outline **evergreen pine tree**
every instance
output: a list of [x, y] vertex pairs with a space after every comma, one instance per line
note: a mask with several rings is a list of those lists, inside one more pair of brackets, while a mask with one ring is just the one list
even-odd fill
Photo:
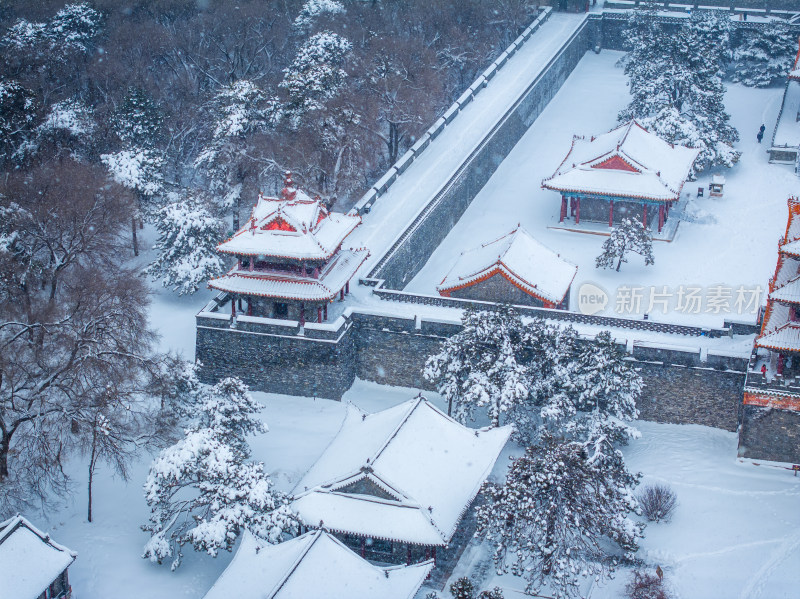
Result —
[[146, 272], [155, 279], [161, 279], [164, 287], [170, 287], [180, 295], [193, 293], [209, 279], [220, 274], [224, 270], [224, 265], [216, 249], [221, 237], [222, 223], [210, 213], [197, 199], [191, 197], [185, 200], [169, 204], [158, 211], [155, 221], [159, 235], [155, 248], [158, 254]]
[[747, 35], [742, 37], [742, 42], [733, 49], [733, 81], [752, 87], [766, 87], [777, 82], [782, 82], [792, 67], [797, 50], [797, 39], [788, 23], [783, 20], [777, 19], [766, 24], [764, 28], [748, 30]]
[[244, 384], [237, 379], [227, 378], [210, 388], [206, 387], [199, 393], [195, 411], [198, 418], [187, 428], [185, 437], [172, 446], [164, 449], [153, 462], [144, 487], [146, 500], [151, 509], [150, 520], [141, 528], [152, 535], [145, 546], [143, 557], [159, 563], [166, 558], [172, 558], [172, 570], [181, 564], [183, 545], [190, 544], [197, 550], [215, 557], [220, 549], [231, 550], [239, 534], [246, 528], [256, 535], [273, 543], [280, 542], [284, 533], [297, 533], [297, 520], [289, 508], [287, 498], [275, 491], [262, 463], [248, 461], [250, 454], [246, 436], [267, 431], [266, 425], [255, 416], [262, 408], [252, 397]]
[[462, 330], [444, 342], [439, 352], [428, 359], [423, 373], [427, 380], [436, 383], [438, 391], [448, 400], [448, 413], [464, 424], [474, 418], [475, 408], [487, 408], [491, 426], [500, 426], [501, 415], [511, 412], [516, 405], [526, 400], [529, 393], [526, 369], [520, 362], [524, 328], [520, 317], [516, 311], [508, 306], [495, 311], [480, 311], [470, 308], [466, 310], [462, 319]]
[[701, 12], [692, 15], [687, 24], [676, 30], [666, 30], [658, 23], [655, 6], [651, 4], [632, 12], [626, 34], [630, 50], [625, 68], [632, 98], [630, 103], [620, 114], [620, 120], [637, 119], [641, 124], [668, 142], [701, 149], [693, 168], [693, 174], [714, 166], [733, 166], [741, 154], [732, 147], [739, 138], [736, 129], [732, 127], [723, 102], [724, 91], [721, 76], [729, 56], [729, 17], [719, 11]]
[[467, 577], [463, 577], [458, 579], [450, 585], [449, 590], [453, 599], [475, 599], [475, 589], [471, 580]]
[[613, 268], [616, 261], [616, 271], [620, 270], [621, 263], [627, 262], [626, 256], [630, 251], [644, 257], [646, 266], [654, 263], [652, 248], [652, 240], [648, 231], [636, 220], [624, 219], [620, 224], [614, 227], [608, 239], [603, 243], [601, 255], [596, 258], [596, 268]]
[[632, 488], [638, 478], [616, 468], [613, 463], [598, 459], [589, 452], [584, 444], [573, 441], [562, 441], [545, 434], [540, 445], [528, 448], [524, 456], [513, 460], [504, 485], [487, 487], [487, 503], [477, 509], [478, 529], [494, 547], [494, 561], [499, 573], [509, 572], [526, 579], [526, 593], [537, 593], [546, 584], [557, 599], [579, 596], [579, 587], [584, 577], [607, 577], [615, 570], [619, 562], [614, 546], [622, 550], [625, 558], [632, 558], [644, 526], [631, 520], [629, 514], [637, 508]]

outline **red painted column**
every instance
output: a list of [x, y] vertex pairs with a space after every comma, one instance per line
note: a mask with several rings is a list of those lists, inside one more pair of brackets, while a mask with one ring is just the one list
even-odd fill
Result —
[[320, 307], [318, 307], [318, 323], [321, 323], [322, 321], [322, 308]]
[[327, 305], [326, 303], [323, 307], [323, 316], [324, 320], [327, 320], [328, 316], [328, 310]]
[[345, 292], [343, 287], [340, 291], [340, 300], [344, 300], [344, 294]]
[[665, 208], [663, 204], [659, 207], [659, 210], [658, 232], [661, 232], [665, 221]]
[[643, 212], [642, 223], [644, 228], [647, 228], [647, 204], [643, 204]]
[[231, 314], [232, 318], [236, 318], [236, 298], [232, 298], [231, 301]]
[[576, 201], [575, 222], [577, 224], [579, 224], [580, 220], [580, 203], [581, 199], [577, 197]]
[[252, 298], [248, 297], [247, 304], [247, 314], [248, 316], [252, 316]]
[[614, 204], [613, 200], [609, 202], [609, 227], [613, 227], [613, 216]]
[[346, 282], [345, 289], [345, 293], [348, 294], [350, 293], [350, 289], [349, 280]]
[[561, 207], [560, 216], [560, 220], [559, 222], [563, 223], [566, 216], [567, 210], [567, 197], [562, 195]]

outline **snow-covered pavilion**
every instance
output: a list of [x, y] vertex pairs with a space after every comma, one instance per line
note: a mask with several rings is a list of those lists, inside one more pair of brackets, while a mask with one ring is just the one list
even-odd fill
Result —
[[321, 456], [295, 488], [292, 506], [308, 526], [317, 527], [342, 535], [350, 546], [360, 546], [361, 553], [384, 562], [413, 562], [421, 555], [436, 557], [436, 548], [448, 546], [461, 518], [471, 504], [493, 467], [511, 432], [511, 427], [478, 430], [465, 427], [443, 413], [421, 396], [396, 406], [370, 415], [350, 404], [339, 432]]
[[328, 305], [338, 297], [342, 300], [349, 291], [349, 282], [368, 255], [367, 249], [342, 249], [343, 240], [360, 224], [360, 215], [329, 212], [319, 198], [312, 199], [295, 186], [288, 172], [280, 197], [259, 196], [248, 221], [229, 239], [217, 246], [219, 252], [237, 257], [237, 263], [227, 274], [209, 281], [209, 287], [231, 294], [231, 313], [235, 317], [237, 308], [250, 316], [298, 320], [302, 323], [308, 318], [321, 322], [327, 319]]
[[770, 162], [796, 165], [800, 148], [800, 49], [799, 49], [792, 69], [789, 73], [780, 111], [773, 134], [771, 146], [769, 150]]
[[519, 227], [497, 239], [470, 250], [463, 252], [453, 267], [437, 287], [438, 292], [443, 296], [567, 309], [569, 301], [569, 290], [578, 268], [530, 236], [524, 228]]
[[77, 554], [53, 541], [49, 535], [37, 529], [25, 518], [19, 515], [0, 523], [0, 597], [7, 597], [15, 599], [69, 599], [73, 593], [68, 579], [68, 567], [76, 560]]
[[561, 192], [560, 223], [571, 216], [578, 225], [581, 219], [598, 222], [608, 222], [610, 227], [626, 218], [639, 219], [647, 228], [648, 218], [657, 219], [658, 232], [662, 229], [671, 206], [679, 200], [682, 189], [700, 150], [668, 143], [632, 120], [604, 134], [587, 139], [575, 135], [570, 150], [554, 174], [542, 182], [542, 187]]
[[249, 532], [245, 532], [235, 556], [227, 568], [205, 596], [205, 599], [305, 599], [322, 597], [356, 599], [412, 599], [433, 567], [432, 560], [409, 566], [379, 567], [366, 561], [326, 532], [317, 530], [276, 545], [258, 539]]

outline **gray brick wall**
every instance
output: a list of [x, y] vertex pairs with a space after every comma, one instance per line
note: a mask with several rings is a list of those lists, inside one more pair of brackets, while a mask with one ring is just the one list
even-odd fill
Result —
[[740, 457], [800, 464], [800, 413], [796, 412], [744, 405], [742, 424], [740, 431], [738, 452]]

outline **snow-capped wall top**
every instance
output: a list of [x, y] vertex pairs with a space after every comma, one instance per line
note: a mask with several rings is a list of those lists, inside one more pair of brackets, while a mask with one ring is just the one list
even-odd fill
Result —
[[631, 121], [595, 138], [587, 139], [574, 137], [571, 149], [553, 176], [543, 181], [541, 186], [552, 190], [656, 201], [668, 201], [677, 200], [692, 166], [701, 150], [668, 143], [645, 129], [635, 121]]
[[17, 516], [0, 523], [0, 586], [7, 590], [13, 588], [13, 599], [37, 599], [49, 586], [75, 559], [77, 554], [51, 540], [49, 536], [36, 528], [25, 517]]
[[310, 526], [322, 523], [327, 530], [425, 545], [445, 545], [452, 536], [461, 517], [484, 482], [511, 433], [510, 427], [481, 430], [469, 429], [442, 413], [421, 396], [376, 414], [367, 414], [350, 404], [340, 431], [322, 455], [296, 487], [293, 507]]
[[565, 260], [530, 236], [524, 228], [519, 226], [511, 232], [498, 239], [462, 253], [459, 259], [437, 288], [441, 294], [446, 295], [451, 291], [472, 285], [496, 273], [502, 274], [513, 284], [524, 291], [545, 301], [557, 305], [563, 300], [577, 272], [577, 266]]
[[219, 252], [245, 256], [256, 256], [277, 257], [301, 260], [326, 260], [334, 254], [342, 242], [360, 223], [360, 216], [329, 212], [318, 198], [313, 199], [293, 186], [289, 176], [280, 198], [260, 195], [250, 217], [244, 226], [229, 239], [218, 246]]
[[204, 599], [304, 599], [318, 597], [346, 597], [350, 599], [412, 599], [433, 567], [432, 560], [410, 566], [382, 568], [369, 563], [327, 533], [320, 531], [313, 531], [291, 540], [273, 546], [245, 531], [238, 551], [230, 564], [206, 595]]

